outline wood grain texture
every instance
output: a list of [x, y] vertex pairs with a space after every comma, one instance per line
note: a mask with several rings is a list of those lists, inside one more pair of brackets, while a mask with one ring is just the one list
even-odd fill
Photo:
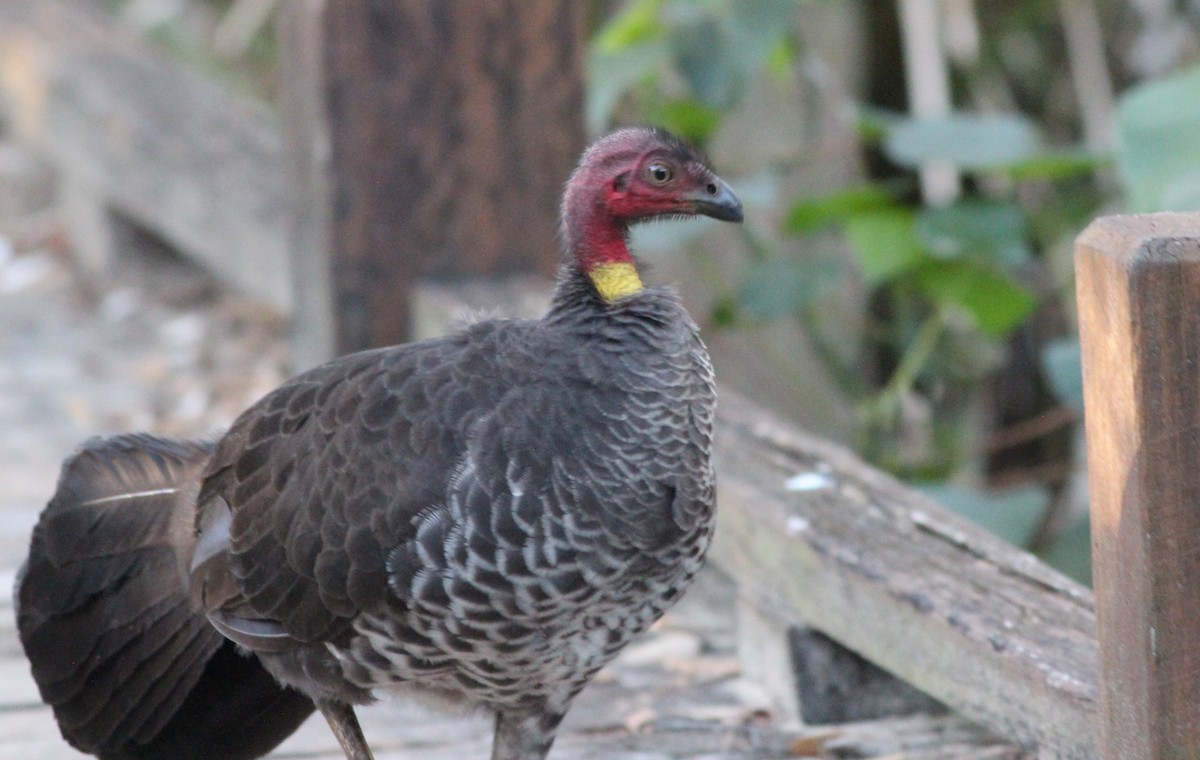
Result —
[[1091, 592], [1017, 549], [953, 515], [883, 473], [871, 469], [846, 450], [786, 426], [726, 391], [721, 397], [716, 437], [719, 524], [712, 557], [738, 583], [740, 593], [785, 622], [813, 627], [1041, 758], [1096, 760], [1096, 650]]
[[[323, 98], [321, 138], [298, 147], [328, 146], [325, 178], [332, 210], [323, 256], [333, 283], [334, 343], [338, 353], [400, 342], [409, 337], [411, 287], [422, 277], [492, 276], [531, 272], [551, 273], [558, 259], [557, 212], [562, 186], [582, 148], [582, 7], [562, 0], [488, 0], [476, 3], [433, 3], [420, 0], [323, 4], [322, 23], [311, 27], [318, 38], [307, 43], [322, 51], [321, 80], [310, 84]], [[282, 14], [305, 12], [299, 3], [282, 5]]]
[[1195, 587], [1200, 575], [1200, 309], [1200, 215], [1157, 214], [1099, 219], [1077, 240], [1076, 267], [1083, 360], [1096, 596], [1101, 669], [1101, 707], [1105, 760], [1200, 758], [1200, 595]]

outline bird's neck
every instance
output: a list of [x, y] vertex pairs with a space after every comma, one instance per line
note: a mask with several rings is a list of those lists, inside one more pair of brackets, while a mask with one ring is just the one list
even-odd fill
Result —
[[612, 302], [641, 291], [644, 287], [639, 275], [635, 261], [628, 248], [628, 231], [626, 225], [614, 219], [603, 211], [603, 207], [593, 206], [565, 216], [568, 230], [568, 246], [579, 267], [588, 277], [598, 293], [607, 302]]

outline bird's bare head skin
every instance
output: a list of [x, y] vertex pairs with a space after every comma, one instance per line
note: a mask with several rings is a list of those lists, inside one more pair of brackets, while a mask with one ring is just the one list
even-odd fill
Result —
[[708, 167], [702, 157], [685, 143], [659, 128], [624, 128], [596, 141], [586, 152], [568, 184], [563, 202], [563, 225], [569, 252], [592, 280], [599, 294], [610, 302], [642, 290], [642, 284], [628, 246], [628, 228], [636, 223], [659, 219], [702, 215], [723, 221], [742, 222], [743, 207], [729, 186]]

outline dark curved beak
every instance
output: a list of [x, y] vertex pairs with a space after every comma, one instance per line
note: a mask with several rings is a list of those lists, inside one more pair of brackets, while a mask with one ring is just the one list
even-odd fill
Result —
[[720, 220], [741, 223], [744, 217], [742, 205], [729, 186], [721, 179], [713, 177], [712, 181], [705, 186], [686, 195], [686, 199], [691, 202], [694, 212]]

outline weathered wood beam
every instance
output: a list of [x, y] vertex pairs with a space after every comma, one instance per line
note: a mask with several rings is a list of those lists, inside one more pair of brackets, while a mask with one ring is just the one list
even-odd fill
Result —
[[557, 206], [562, 184], [582, 148], [582, 5], [564, 0], [489, 0], [467, 4], [400, 0], [386, 3], [350, 3], [298, 0], [281, 4], [284, 83], [287, 92], [284, 122], [309, 121], [291, 130], [291, 149], [309, 156], [290, 162], [307, 173], [292, 182], [305, 232], [296, 238], [298, 309], [303, 325], [332, 319], [332, 327], [313, 333], [333, 345], [297, 345], [298, 363], [302, 366], [332, 354], [409, 339], [412, 288], [420, 278], [493, 277], [538, 271], [549, 276], [558, 261]]
[[1100, 662], [1103, 751], [1096, 756], [1109, 760], [1167, 760], [1200, 758], [1200, 503], [1200, 214], [1156, 214], [1098, 219], [1080, 236], [1075, 254], [1082, 348]]
[[106, 218], [112, 210], [159, 236], [240, 289], [286, 311], [290, 306], [281, 140], [264, 106], [230, 95], [223, 87], [115, 28], [94, 3], [65, 0], [0, 0], [0, 100], [6, 115], [23, 138], [41, 148], [59, 171], [76, 245], [93, 252], [84, 261], [99, 272], [113, 254]]
[[764, 611], [788, 624], [814, 627], [972, 719], [1045, 758], [1092, 760], [1098, 758], [1096, 649], [1092, 593], [1019, 550], [950, 513], [885, 474], [869, 468], [848, 451], [795, 430], [729, 393], [722, 393], [716, 437], [719, 519], [713, 559], [736, 579], [741, 594]]

